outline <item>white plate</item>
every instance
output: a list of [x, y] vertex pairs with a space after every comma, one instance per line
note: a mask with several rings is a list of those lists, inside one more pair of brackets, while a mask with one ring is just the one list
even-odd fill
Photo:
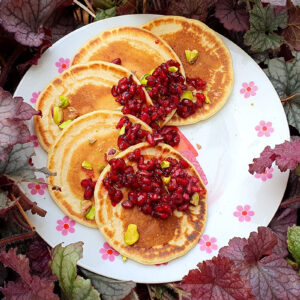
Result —
[[[185, 154], [201, 165], [207, 177], [208, 203], [208, 217], [204, 234], [198, 244], [186, 255], [167, 264], [158, 266], [147, 266], [131, 261], [123, 262], [121, 256], [107, 248], [103, 238], [98, 230], [88, 228], [78, 224], [69, 223], [69, 230], [62, 230], [64, 214], [54, 203], [42, 185], [38, 190], [35, 185], [25, 186], [27, 195], [41, 207], [48, 211], [45, 219], [30, 213], [28, 215], [38, 232], [49, 245], [54, 246], [62, 242], [66, 244], [80, 241], [84, 242], [83, 258], [79, 261], [79, 265], [89, 270], [105, 276], [123, 280], [152, 283], [176, 281], [181, 279], [190, 269], [195, 268], [197, 263], [217, 255], [219, 249], [227, 244], [230, 239], [236, 236], [246, 237], [259, 226], [268, 225], [279, 205], [286, 187], [288, 173], [281, 173], [275, 166], [269, 173], [258, 178], [248, 173], [248, 164], [268, 145], [273, 146], [289, 139], [289, 132], [285, 114], [277, 94], [272, 85], [262, 70], [244, 51], [228, 40], [223, 38], [229, 48], [233, 59], [235, 79], [232, 95], [223, 109], [209, 120], [193, 125], [179, 127], [182, 133], [186, 136], [192, 146], [185, 143]], [[62, 64], [68, 65], [67, 59], [71, 59], [80, 46], [90, 38], [106, 29], [127, 25], [138, 26], [156, 17], [152, 15], [128, 15], [103, 20], [83, 27], [62, 38], [44, 53], [37, 66], [32, 66], [20, 83], [14, 96], [23, 96], [26, 102], [33, 104], [37, 94], [55, 77], [63, 70]], [[45, 166], [47, 156], [33, 137], [36, 147], [36, 157], [32, 160], [36, 166]]]

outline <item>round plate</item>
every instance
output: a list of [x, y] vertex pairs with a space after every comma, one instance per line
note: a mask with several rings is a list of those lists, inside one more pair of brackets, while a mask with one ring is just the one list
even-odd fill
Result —
[[[24, 185], [27, 195], [48, 213], [44, 218], [29, 213], [28, 216], [43, 239], [52, 247], [64, 241], [64, 245], [80, 241], [84, 242], [83, 258], [79, 261], [79, 265], [89, 270], [108, 277], [123, 280], [132, 280], [136, 282], [151, 283], [178, 281], [200, 262], [217, 255], [220, 248], [228, 244], [229, 240], [234, 237], [248, 237], [250, 232], [256, 231], [258, 226], [267, 226], [278, 208], [287, 184], [288, 172], [282, 173], [275, 167], [268, 170], [265, 174], [253, 176], [248, 171], [248, 164], [268, 145], [273, 146], [289, 139], [289, 132], [285, 114], [277, 94], [272, 85], [262, 70], [244, 51], [228, 40], [224, 38], [233, 58], [235, 77], [233, 92], [228, 102], [222, 110], [208, 120], [192, 125], [180, 127], [182, 139], [181, 153], [191, 160], [199, 171], [204, 170], [203, 179], [207, 183], [208, 197], [208, 216], [205, 231], [198, 244], [184, 256], [166, 264], [150, 266], [143, 265], [130, 260], [123, 262], [121, 255], [109, 247], [98, 230], [85, 227], [68, 219], [50, 198], [45, 185], [28, 184]], [[70, 60], [83, 43], [95, 35], [107, 29], [125, 25], [138, 26], [156, 17], [155, 15], [128, 15], [106, 19], [83, 27], [61, 39], [44, 53], [37, 66], [32, 66], [20, 83], [14, 96], [22, 96], [27, 103], [34, 105], [39, 92], [55, 77], [61, 73], [68, 67]], [[33, 162], [37, 167], [46, 166], [47, 155], [38, 144], [31, 121], [32, 138], [36, 152]]]

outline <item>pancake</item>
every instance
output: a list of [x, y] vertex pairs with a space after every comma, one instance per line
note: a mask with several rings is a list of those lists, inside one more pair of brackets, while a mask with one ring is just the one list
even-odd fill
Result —
[[[80, 116], [90, 112], [103, 109], [108, 110], [121, 110], [122, 106], [116, 102], [111, 93], [112, 86], [117, 84], [120, 79], [132, 75], [128, 70], [120, 66], [110, 63], [98, 61], [85, 64], [86, 65], [77, 65], [68, 69], [61, 75], [57, 77], [46, 87], [37, 100], [36, 109], [42, 111], [42, 117], [34, 118], [34, 125], [37, 136], [42, 147], [48, 152], [55, 141], [56, 137], [60, 135], [62, 131], [54, 121], [52, 113], [53, 107], [59, 104], [59, 97], [64, 96], [68, 98], [71, 104], [68, 107], [63, 109], [64, 121], [72, 117], [69, 112], [71, 108]], [[149, 105], [153, 103], [145, 90], [146, 96], [146, 101]], [[134, 75], [133, 78], [134, 82], [139, 85], [140, 83]]]
[[[172, 59], [181, 63], [178, 57], [168, 44], [152, 33], [137, 27], [124, 26], [106, 30], [89, 40], [86, 44], [81, 47], [75, 55], [71, 63], [73, 65], [80, 63], [84, 63], [98, 60], [110, 62], [117, 58], [121, 58], [121, 65], [131, 71], [136, 72], [136, 76], [140, 79], [141, 77], [168, 60]], [[181, 66], [180, 71], [184, 76], [184, 70]]]
[[[90, 220], [86, 219], [85, 214], [82, 210], [82, 203], [84, 192], [84, 188], [80, 185], [83, 179], [90, 178], [95, 182], [99, 176], [99, 167], [107, 165], [104, 156], [111, 148], [118, 149], [117, 144], [120, 129], [116, 129], [116, 125], [123, 116], [122, 112], [101, 110], [89, 113], [82, 116], [73, 121], [62, 133], [57, 139], [48, 155], [48, 168], [50, 172], [58, 173], [57, 175], [48, 177], [48, 184], [60, 187], [61, 191], [49, 188], [49, 192], [52, 198], [65, 214], [77, 222], [90, 227], [96, 227], [95, 220]], [[151, 128], [140, 120], [130, 115], [126, 115], [132, 123], [139, 123], [143, 129], [152, 132]], [[88, 161], [92, 165], [93, 170], [84, 169], [81, 165], [84, 160]]]
[[[206, 203], [206, 195], [200, 197], [198, 206], [190, 205], [187, 211], [181, 212], [174, 210], [173, 215], [165, 219], [160, 219], [143, 213], [135, 206], [130, 209], [124, 209], [120, 202], [115, 206], [112, 205], [106, 189], [103, 184], [103, 180], [111, 169], [109, 165], [101, 174], [97, 182], [94, 192], [96, 212], [95, 218], [99, 229], [109, 244], [122, 255], [138, 262], [145, 264], [158, 264], [167, 262], [185, 254], [198, 242], [205, 226], [207, 210]], [[187, 161], [181, 154], [168, 145], [161, 143], [154, 147], [146, 143], [141, 143], [127, 149], [116, 156], [125, 160], [126, 164], [129, 164], [128, 155], [138, 148], [147, 160], [153, 157], [158, 159], [170, 157]], [[130, 246], [124, 242], [124, 234], [129, 224], [136, 224], [139, 235], [139, 240], [134, 244]], [[191, 175], [199, 178], [201, 187], [205, 189], [201, 179], [190, 162], [186, 170]], [[123, 194], [127, 192], [122, 188]]]
[[[207, 83], [205, 90], [211, 102], [210, 104], [205, 103], [203, 107], [197, 110], [196, 113], [184, 119], [176, 114], [172, 118], [168, 124], [177, 126], [191, 124], [207, 119], [220, 110], [226, 103], [232, 91], [234, 79], [234, 75], [231, 55], [227, 47], [217, 33], [201, 22], [196, 20], [175, 16], [165, 16], [148, 22], [141, 27], [148, 30], [164, 39], [172, 48], [178, 56], [182, 63], [187, 77], [192, 78], [199, 77]], [[192, 65], [188, 62], [185, 56], [185, 50], [197, 50], [199, 55], [196, 61]]]

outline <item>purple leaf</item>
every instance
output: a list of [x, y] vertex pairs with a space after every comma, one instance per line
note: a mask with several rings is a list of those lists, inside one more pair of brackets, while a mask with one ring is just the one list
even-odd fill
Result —
[[4, 161], [8, 160], [9, 155], [12, 150], [14, 145], [18, 143], [22, 144], [30, 141], [30, 135], [29, 131], [27, 127], [23, 121], [31, 119], [33, 115], [41, 114], [40, 112], [35, 110], [28, 104], [23, 102], [23, 98], [19, 97], [13, 98], [9, 92], [7, 92], [0, 87], [0, 112], [1, 116], [0, 123], [0, 161]]
[[251, 287], [248, 281], [242, 276], [239, 273], [233, 262], [227, 258], [218, 256], [197, 265], [199, 269], [194, 269], [189, 271], [188, 275], [185, 276], [179, 286], [185, 291], [191, 294], [191, 299], [196, 300], [201, 299], [205, 300], [214, 299], [237, 299], [241, 300], [256, 299], [251, 294]]
[[246, 2], [239, 3], [242, 1], [234, 0], [219, 0], [216, 4], [215, 16], [219, 19], [226, 29], [231, 30], [238, 32], [245, 31], [249, 29], [249, 15], [246, 9]]
[[66, 3], [70, 4], [70, 0], [3, 0], [0, 3], [0, 18], [2, 25], [7, 31], [12, 33], [15, 35], [15, 39], [20, 43], [24, 45], [37, 47], [41, 45], [45, 36], [44, 26], [55, 11], [58, 8], [66, 4]]
[[54, 282], [51, 280], [44, 280], [35, 275], [31, 276], [30, 271], [29, 264], [29, 260], [23, 255], [16, 255], [17, 248], [14, 249], [10, 248], [7, 253], [3, 249], [0, 253], [0, 262], [2, 262], [4, 266], [12, 269], [19, 274], [20, 278], [19, 278], [14, 282], [9, 282], [2, 287], [0, 290], [4, 295], [8, 299], [22, 299], [26, 300], [35, 299], [40, 299], [59, 300], [58, 296], [53, 293], [54, 286]]
[[258, 233], [252, 232], [248, 240], [240, 238], [235, 238], [230, 241], [229, 245], [220, 249], [220, 255], [231, 259], [239, 270], [241, 275], [245, 276], [247, 280], [251, 283], [252, 289], [252, 294], [255, 295], [258, 300], [273, 299], [286, 299], [295, 300], [300, 298], [300, 277], [283, 258], [273, 254], [274, 248], [277, 243], [277, 236], [269, 228], [263, 227], [258, 227]]
[[279, 256], [284, 257], [288, 256], [287, 245], [287, 229], [293, 225], [296, 224], [297, 220], [297, 211], [296, 209], [286, 208], [286, 209], [278, 211], [275, 216], [272, 220], [269, 226], [276, 234], [278, 238], [278, 244], [274, 247], [273, 252]]
[[281, 144], [277, 145], [272, 149], [268, 146], [264, 149], [259, 158], [253, 159], [253, 164], [249, 164], [249, 171], [252, 175], [255, 172], [259, 173], [263, 173], [268, 166], [269, 169], [274, 161], [278, 167], [282, 172], [288, 169], [295, 169], [300, 161], [300, 139], [291, 142], [287, 141]]

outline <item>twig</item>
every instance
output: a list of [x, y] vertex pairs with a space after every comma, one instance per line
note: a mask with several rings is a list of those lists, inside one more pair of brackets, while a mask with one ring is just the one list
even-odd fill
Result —
[[293, 99], [297, 96], [300, 96], [300, 94], [298, 93], [297, 93], [293, 95], [285, 98], [280, 98], [281, 102], [286, 102]]
[[32, 231], [35, 231], [35, 228], [32, 223], [29, 219], [28, 217], [25, 213], [22, 207], [19, 203], [18, 201], [16, 204], [16, 205], [18, 208], [21, 214], [27, 223], [30, 227]]
[[296, 197], [296, 198], [282, 202], [280, 206], [280, 208], [284, 208], [299, 202], [300, 204], [300, 197]]
[[76, 4], [84, 10], [94, 18], [97, 16], [89, 9], [89, 8], [85, 6], [77, 0], [74, 0], [75, 5]]
[[147, 0], [143, 0], [143, 14], [145, 14], [147, 10]]
[[36, 236], [36, 232], [34, 231], [26, 233], [17, 235], [16, 235], [12, 237], [1, 239], [0, 240], [0, 247], [4, 246], [4, 245], [12, 243], [23, 240], [30, 239]]
[[152, 296], [152, 291], [149, 284], [146, 284], [148, 290], [149, 296], [151, 300], [155, 300], [154, 299]]
[[95, 12], [92, 6], [88, 0], [84, 0], [84, 1], [87, 6], [91, 11], [91, 12], [95, 13]]

